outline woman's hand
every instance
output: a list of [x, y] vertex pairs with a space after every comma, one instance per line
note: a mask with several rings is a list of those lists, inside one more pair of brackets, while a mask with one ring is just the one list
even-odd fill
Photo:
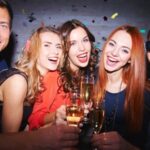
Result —
[[101, 150], [137, 150], [139, 149], [135, 147], [129, 143], [123, 138], [117, 133], [119, 132], [113, 131], [111, 132], [106, 132], [99, 134], [94, 134], [92, 138], [92, 143], [93, 147], [95, 147]]
[[66, 125], [67, 124], [66, 117], [66, 106], [64, 105], [62, 105], [57, 109], [56, 114], [56, 124], [59, 125], [57, 124], [62, 124]]

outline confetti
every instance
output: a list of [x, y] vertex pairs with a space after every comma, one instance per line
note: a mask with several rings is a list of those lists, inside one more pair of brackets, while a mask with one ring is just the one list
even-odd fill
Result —
[[92, 23], [95, 23], [95, 20], [92, 20]]
[[111, 17], [111, 19], [115, 19], [119, 14], [118, 13], [114, 13]]
[[108, 39], [106, 37], [102, 37], [102, 40], [105, 41]]
[[105, 16], [103, 17], [104, 21], [107, 21], [108, 20], [107, 16]]
[[146, 33], [146, 30], [144, 29], [140, 29], [140, 33]]
[[29, 17], [28, 15], [28, 19], [30, 20], [27, 21], [32, 22], [36, 20], [37, 19], [33, 16], [34, 14], [35, 13], [31, 13]]

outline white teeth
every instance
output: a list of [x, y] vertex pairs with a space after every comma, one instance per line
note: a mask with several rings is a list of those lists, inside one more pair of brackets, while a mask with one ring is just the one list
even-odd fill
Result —
[[116, 62], [119, 61], [110, 57], [108, 57], [108, 60], [114, 62]]
[[80, 58], [83, 58], [87, 56], [87, 54], [82, 54], [77, 56]]
[[57, 58], [48, 58], [48, 60], [53, 61], [57, 61], [59, 59]]

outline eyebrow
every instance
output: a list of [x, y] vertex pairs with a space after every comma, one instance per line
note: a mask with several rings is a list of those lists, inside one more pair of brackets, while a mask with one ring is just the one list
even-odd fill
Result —
[[113, 41], [116, 45], [116, 41], [115, 41], [111, 39], [108, 41]]
[[0, 21], [0, 24], [5, 24], [9, 25], [9, 23], [4, 21]]
[[[89, 38], [87, 34], [86, 36], [82, 37], [84, 38], [82, 39]], [[71, 40], [70, 41], [70, 42], [77, 41], [76, 39], [74, 40], [75, 39]]]
[[52, 44], [52, 42], [47, 41], [43, 41], [43, 43]]
[[[54, 44], [51, 42], [47, 41], [43, 41], [43, 43], [50, 44]], [[63, 45], [61, 43], [57, 43], [56, 45]]]
[[[126, 46], [121, 46], [124, 48], [126, 48], [130, 50], [132, 48], [130, 48]], [[111, 39], [109, 40], [112, 41], [116, 44], [117, 44], [116, 41], [115, 41]]]

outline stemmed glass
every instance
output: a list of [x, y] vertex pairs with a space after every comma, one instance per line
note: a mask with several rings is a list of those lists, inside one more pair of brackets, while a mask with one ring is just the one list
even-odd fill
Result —
[[105, 105], [104, 100], [99, 97], [99, 92], [97, 88], [94, 88], [94, 91], [92, 99], [93, 103], [92, 108], [90, 114], [90, 122], [92, 126], [93, 130], [93, 133], [96, 134], [100, 133], [100, 129], [101, 130], [105, 115]]
[[83, 117], [83, 110], [81, 106], [81, 104], [79, 98], [79, 91], [77, 90], [73, 90], [70, 94], [70, 100], [71, 100], [70, 104], [67, 105], [66, 110], [66, 116], [67, 122], [69, 126], [78, 126]]
[[83, 76], [81, 77], [80, 88], [80, 100], [81, 100], [84, 111], [84, 116], [83, 120], [84, 122], [88, 121], [88, 115], [92, 105], [92, 99], [94, 84], [94, 77], [92, 76]]

